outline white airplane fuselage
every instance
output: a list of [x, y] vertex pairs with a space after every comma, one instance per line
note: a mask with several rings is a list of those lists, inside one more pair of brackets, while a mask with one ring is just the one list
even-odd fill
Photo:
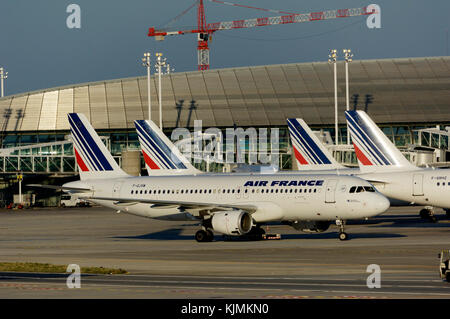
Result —
[[392, 206], [401, 206], [409, 204], [450, 208], [450, 169], [429, 169], [419, 168], [412, 170], [403, 171], [399, 170], [387, 170], [384, 172], [380, 169], [376, 172], [363, 173], [358, 169], [354, 169], [348, 168], [348, 169], [314, 171], [299, 171], [300, 174], [338, 174], [356, 176], [371, 182], [376, 188], [381, 193], [390, 199]]
[[[190, 220], [201, 217], [205, 207], [182, 209], [174, 202], [207, 203], [214, 203], [232, 206], [237, 205], [245, 205], [256, 207], [251, 217], [257, 223], [276, 221], [310, 220], [325, 221], [355, 219], [362, 219], [380, 214], [387, 210], [389, 206], [388, 200], [378, 192], [349, 193], [349, 189], [354, 186], [373, 186], [369, 183], [356, 177], [315, 174], [277, 174], [265, 175], [257, 174], [253, 175], [245, 174], [203, 174], [195, 176], [189, 175], [129, 177], [111, 179], [87, 180], [68, 183], [63, 186], [86, 188], [92, 189], [92, 193], [82, 195], [94, 202], [107, 207], [144, 217], [172, 220]], [[148, 200], [173, 201], [175, 205], [161, 205], [138, 202], [141, 200]], [[115, 198], [128, 199], [125, 201], [104, 200], [100, 198]], [[136, 198], [136, 202], [131, 201]]]
[[388, 197], [406, 201], [412, 204], [430, 206], [434, 206], [444, 208], [450, 208], [450, 169], [417, 169], [419, 170], [378, 173], [374, 173], [358, 174], [359, 177], [373, 181], [382, 181], [383, 183], [372, 182], [379, 192]]

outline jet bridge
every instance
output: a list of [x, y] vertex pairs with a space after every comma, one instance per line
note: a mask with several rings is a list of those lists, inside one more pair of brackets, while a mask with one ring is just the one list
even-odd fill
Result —
[[[78, 169], [73, 151], [72, 142], [70, 138], [63, 141], [37, 144], [0, 149], [0, 174], [12, 174], [16, 173], [29, 174], [73, 175], [78, 174]], [[107, 145], [109, 150], [109, 137], [101, 137], [103, 142]], [[115, 159], [121, 166], [121, 157], [116, 155]]]

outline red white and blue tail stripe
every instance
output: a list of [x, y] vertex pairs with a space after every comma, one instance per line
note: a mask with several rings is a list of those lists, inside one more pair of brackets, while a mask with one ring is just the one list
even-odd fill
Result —
[[122, 171], [87, 119], [83, 114], [73, 113], [69, 113], [68, 117], [71, 133], [74, 151], [80, 174], [80, 179], [105, 178], [123, 176], [128, 176], [125, 172]]
[[345, 168], [334, 159], [332, 155], [325, 147], [311, 130], [304, 120], [300, 119], [288, 119], [287, 121], [294, 153], [297, 164], [298, 170], [321, 170], [340, 169]]
[[360, 167], [361, 171], [366, 170], [372, 171], [380, 168], [393, 170], [409, 170], [417, 168], [409, 162], [364, 111], [345, 111], [346, 119]]
[[196, 174], [201, 172], [194, 167], [185, 156], [183, 156], [176, 146], [171, 142], [157, 126], [154, 122], [145, 120], [136, 120], [135, 125], [138, 135], [147, 170], [149, 175], [187, 174]]

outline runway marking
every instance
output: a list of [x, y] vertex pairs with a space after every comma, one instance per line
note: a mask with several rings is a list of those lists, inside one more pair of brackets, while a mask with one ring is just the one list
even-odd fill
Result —
[[[345, 293], [350, 294], [359, 293], [362, 291], [350, 290], [338, 290], [304, 289], [296, 289], [274, 288], [259, 288], [237, 287], [218, 287], [196, 286], [180, 286], [176, 288], [182, 289], [195, 290], [225, 290], [258, 291], [283, 291], [290, 290], [288, 291], [309, 292], [315, 292], [338, 293]], [[364, 293], [377, 294], [383, 294], [388, 295], [392, 294], [399, 295], [415, 295], [438, 296], [446, 296], [450, 298], [450, 295], [447, 293], [443, 293], [435, 292], [437, 293], [416, 292], [408, 292], [386, 291], [374, 291], [367, 291]], [[114, 291], [122, 291], [126, 288], [150, 288], [157, 289], [155, 288], [167, 289], [174, 288], [170, 285], [154, 285], [150, 286], [142, 285], [137, 286], [135, 285], [128, 285], [121, 288], [108, 288], [109, 290], [114, 289]], [[84, 284], [81, 289], [87, 286], [93, 285], [94, 286], [111, 287], [111, 284]], [[57, 290], [65, 290], [64, 288], [60, 288]], [[94, 287], [86, 287], [91, 289]]]
[[[272, 286], [276, 285], [297, 286], [317, 286], [328, 287], [335, 286], [356, 287], [367, 288], [365, 281], [358, 283], [353, 284], [351, 283], [346, 284], [330, 283], [316, 283], [312, 282], [308, 283], [296, 282], [268, 282], [246, 281], [233, 282], [219, 281], [208, 281], [204, 284], [232, 285], [235, 284], [243, 284], [256, 286], [257, 285], [267, 285]], [[404, 285], [384, 284], [383, 287], [392, 288], [427, 288], [450, 289], [450, 286], [420, 286]], [[109, 278], [104, 279], [100, 278], [99, 279], [91, 278], [94, 280], [108, 281], [108, 284], [117, 283], [121, 283], [126, 281], [126, 277], [121, 280]], [[187, 284], [192, 283], [192, 280], [184, 280], [180, 281], [163, 281], [167, 284]], [[61, 278], [46, 278], [45, 281], [56, 282], [61, 282]], [[15, 276], [14, 279], [33, 279], [38, 280], [41, 278], [35, 278], [23, 277]], [[84, 282], [89, 282], [89, 279], [85, 278]], [[89, 284], [95, 285], [98, 283], [90, 283]], [[129, 285], [125, 283], [124, 287]], [[146, 286], [144, 282], [142, 286]], [[148, 283], [151, 284], [151, 281]]]

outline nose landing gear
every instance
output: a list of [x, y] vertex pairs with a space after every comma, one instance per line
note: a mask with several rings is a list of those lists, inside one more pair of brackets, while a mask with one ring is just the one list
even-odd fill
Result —
[[434, 214], [433, 207], [429, 206], [428, 206], [424, 208], [420, 211], [420, 217], [423, 219], [434, 223], [437, 222], [437, 219], [435, 215]]
[[336, 220], [336, 224], [339, 228], [340, 227], [339, 235], [339, 239], [342, 241], [343, 241], [348, 239], [348, 235], [349, 234], [345, 233], [345, 221], [340, 219], [338, 219]]

